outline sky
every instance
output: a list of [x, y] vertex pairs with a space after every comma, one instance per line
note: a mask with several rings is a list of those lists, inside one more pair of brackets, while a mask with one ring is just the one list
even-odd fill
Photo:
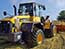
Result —
[[65, 10], [65, 0], [0, 0], [0, 18], [4, 18], [6, 16], [3, 16], [3, 11], [8, 11], [6, 12], [12, 15], [14, 15], [13, 12], [13, 5], [16, 5], [17, 9], [19, 4], [19, 3], [28, 2], [35, 2], [45, 5], [46, 9], [47, 10], [43, 11], [44, 16], [49, 15], [50, 15], [50, 19], [52, 20], [56, 20], [58, 15], [59, 15], [60, 11]]

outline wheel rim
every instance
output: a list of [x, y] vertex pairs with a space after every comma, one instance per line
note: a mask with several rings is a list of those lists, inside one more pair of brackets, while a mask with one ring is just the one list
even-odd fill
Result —
[[42, 44], [43, 42], [43, 37], [40, 31], [37, 36], [37, 42], [38, 44]]

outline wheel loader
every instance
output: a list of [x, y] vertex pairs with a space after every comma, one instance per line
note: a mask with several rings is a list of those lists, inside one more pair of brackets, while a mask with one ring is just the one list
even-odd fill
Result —
[[[6, 40], [13, 42], [18, 42], [22, 43], [22, 41], [29, 47], [33, 47], [39, 44], [42, 44], [44, 42], [45, 36], [46, 35], [50, 37], [50, 36], [54, 34], [51, 32], [50, 34], [47, 29], [47, 31], [45, 31], [45, 26], [44, 28], [45, 24], [44, 24], [46, 20], [45, 21], [43, 16], [41, 16], [42, 11], [46, 9], [45, 6], [34, 2], [30, 2], [32, 3], [20, 3], [19, 6], [18, 12], [16, 11], [17, 9], [15, 5], [13, 5], [14, 9], [14, 16], [10, 16], [6, 17], [1, 20], [0, 21], [0, 36], [3, 36], [3, 38], [6, 37]], [[8, 13], [6, 11], [3, 12], [3, 13], [5, 17]], [[51, 26], [50, 28], [51, 24], [49, 23], [50, 24], [48, 29], [50, 30]], [[48, 32], [48, 34], [46, 33], [44, 32]]]

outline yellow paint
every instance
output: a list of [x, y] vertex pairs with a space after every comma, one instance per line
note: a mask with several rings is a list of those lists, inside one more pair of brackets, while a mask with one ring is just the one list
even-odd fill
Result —
[[45, 21], [45, 25], [43, 27], [46, 29], [50, 29], [50, 23], [49, 19], [46, 23]]
[[[23, 15], [21, 16], [17, 16], [4, 18], [2, 21], [9, 21], [13, 23], [14, 24], [15, 24], [15, 20], [18, 19], [26, 18], [27, 19], [31, 19], [33, 20], [31, 21], [36, 23], [40, 22], [40, 17], [35, 16]], [[21, 25], [21, 22], [20, 23]]]
[[[13, 24], [15, 24], [16, 20], [19, 19], [19, 23], [21, 27], [22, 23], [39, 23], [40, 21], [40, 17], [35, 16], [23, 15], [22, 16], [18, 16], [8, 17], [1, 20], [4, 21], [9, 21]], [[12, 32], [14, 32], [14, 29], [16, 33], [18, 30], [17, 28], [13, 27], [12, 28]], [[29, 19], [29, 21], [24, 21], [21, 19]]]
[[40, 19], [40, 17], [33, 17], [33, 22], [37, 22], [35, 23], [41, 22]]
[[[17, 28], [13, 27], [12, 28], [12, 33], [13, 33], [18, 32]], [[15, 29], [15, 32], [14, 31]]]
[[9, 17], [3, 19], [2, 21], [12, 21], [10, 22], [15, 23], [15, 21], [18, 17], [18, 19], [26, 18], [30, 18], [29, 14], [28, 16], [24, 15], [23, 16], [19, 16]]
[[15, 28], [15, 32], [18, 32], [18, 30], [19, 29]]
[[13, 26], [12, 29], [12, 34], [14, 32], [15, 28]]
[[23, 18], [30, 18], [30, 16], [28, 15], [25, 15], [21, 16], [14, 16], [20, 19]]

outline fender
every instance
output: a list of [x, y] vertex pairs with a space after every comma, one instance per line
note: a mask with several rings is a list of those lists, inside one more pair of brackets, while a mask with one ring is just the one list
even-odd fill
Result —
[[38, 28], [43, 30], [43, 25], [40, 24], [42, 23], [37, 23], [33, 25]]

